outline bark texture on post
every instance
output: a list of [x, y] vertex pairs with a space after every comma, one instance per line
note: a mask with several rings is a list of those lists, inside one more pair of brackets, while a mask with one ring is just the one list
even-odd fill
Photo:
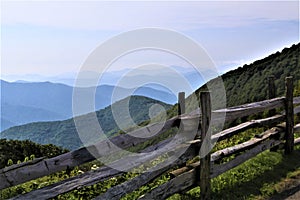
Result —
[[[275, 80], [275, 76], [270, 76], [268, 79], [268, 98], [271, 99], [275, 98], [276, 96]], [[276, 109], [273, 109], [269, 111], [269, 116], [272, 116], [276, 114]]]
[[[272, 99], [276, 97], [275, 79], [275, 76], [271, 75], [270, 77], [269, 75], [268, 82], [268, 99]], [[268, 117], [271, 117], [275, 115], [276, 113], [276, 109], [272, 109], [268, 111]], [[276, 146], [272, 148], [269, 150], [274, 152], [278, 150], [278, 146]]]
[[179, 92], [178, 95], [178, 115], [185, 114], [185, 92]]
[[209, 126], [211, 119], [211, 108], [210, 93], [208, 92], [201, 92], [200, 94], [200, 98], [201, 116], [202, 114], [201, 121], [201, 138], [200, 159], [200, 198], [203, 199], [208, 200], [206, 199], [211, 199], [211, 189], [210, 170], [210, 163], [211, 157], [210, 153], [211, 139], [211, 134], [209, 131]]
[[286, 117], [286, 127], [285, 140], [286, 138], [285, 147], [285, 154], [288, 154], [292, 152], [294, 148], [294, 119], [293, 100], [293, 77], [287, 77], [286, 80], [286, 99], [285, 103]]

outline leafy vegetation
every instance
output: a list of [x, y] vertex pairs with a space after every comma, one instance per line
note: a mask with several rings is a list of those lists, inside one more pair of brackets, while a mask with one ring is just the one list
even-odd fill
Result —
[[43, 145], [37, 144], [33, 142], [28, 140], [22, 141], [12, 140], [0, 139], [0, 169], [10, 165], [15, 164], [19, 162], [27, 161], [31, 160], [35, 158], [46, 157], [50, 158], [67, 152], [67, 150], [65, 150], [52, 144]]
[[261, 60], [256, 61], [249, 65], [245, 65], [235, 70], [229, 72], [223, 75], [222, 76], [226, 90], [227, 98], [227, 102], [228, 106], [238, 105], [251, 102], [260, 101], [266, 99], [267, 95], [268, 83], [268, 78], [271, 76], [275, 76], [276, 93], [278, 97], [284, 95], [285, 87], [285, 78], [288, 76], [293, 76], [296, 83], [300, 80], [300, 68], [299, 64], [300, 58], [299, 54], [300, 50], [300, 43], [284, 49], [280, 52], [277, 52]]

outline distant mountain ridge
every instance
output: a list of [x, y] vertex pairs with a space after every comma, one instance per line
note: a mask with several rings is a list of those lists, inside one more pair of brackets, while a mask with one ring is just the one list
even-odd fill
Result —
[[[69, 72], [71, 73], [66, 73], [55, 76], [45, 76], [36, 74], [8, 75], [1, 75], [2, 79], [7, 80], [10, 82], [28, 83], [37, 82], [46, 82], [48, 81], [54, 83], [58, 83], [74, 87], [78, 74], [74, 72]], [[119, 80], [127, 74], [132, 69], [126, 68], [122, 69], [113, 71], [107, 71], [100, 75], [99, 72], [91, 71], [87, 71], [79, 72], [82, 74], [82, 78], [88, 80], [94, 78], [101, 77], [101, 81], [100, 85], [117, 85]], [[204, 83], [202, 78], [200, 74], [197, 74], [197, 71], [192, 67], [170, 66], [168, 67], [184, 77], [189, 80], [190, 83], [193, 88], [193, 90], [197, 88]], [[128, 76], [131, 76], [134, 80], [134, 76], [139, 77], [142, 75], [146, 75], [145, 70], [135, 69], [134, 72], [135, 75], [132, 74]], [[163, 75], [167, 80], [170, 74], [158, 71], [157, 74], [152, 70], [154, 72], [154, 76], [157, 75]], [[88, 85], [91, 86], [96, 86], [94, 85]]]
[[[18, 125], [26, 123], [29, 121], [50, 121], [54, 119], [61, 120], [66, 119], [67, 117], [42, 108], [39, 108], [27, 106], [17, 105], [18, 106], [8, 104], [4, 102], [1, 106], [1, 118], [0, 116], [1, 122], [1, 127], [4, 131], [7, 128]], [[9, 120], [13, 120], [14, 121], [9, 121]]]
[[[73, 116], [72, 107], [72, 103], [73, 87], [58, 83], [44, 82], [33, 83], [29, 82], [17, 82], [11, 83], [1, 80], [1, 125], [0, 130], [4, 130], [14, 125], [18, 125], [40, 121], [48, 121], [63, 120]], [[95, 97], [95, 111], [104, 108], [112, 104], [112, 94], [116, 87], [108, 85], [102, 85], [95, 88], [90, 87], [88, 88], [80, 88], [80, 90], [83, 94], [96, 92]], [[176, 102], [176, 96], [175, 96], [167, 91], [161, 91], [158, 89], [154, 89], [150, 87], [141, 87], [133, 93], [137, 95], [149, 97], [168, 103], [172, 103]], [[119, 87], [118, 88], [119, 93], [117, 100], [127, 97], [131, 90]], [[83, 114], [93, 111], [91, 110], [87, 110]]]

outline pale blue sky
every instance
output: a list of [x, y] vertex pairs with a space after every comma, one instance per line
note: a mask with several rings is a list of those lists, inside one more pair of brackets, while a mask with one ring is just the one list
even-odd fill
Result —
[[[266, 56], [283, 48], [299, 42], [299, 1], [270, 1], [266, 2], [256, 1], [239, 2], [235, 1], [220, 1], [206, 2], [202, 1], [186, 2], [149, 2], [145, 1], [137, 2], [67, 1], [20, 1], [2, 0], [1, 5], [1, 76], [11, 75], [36, 74], [51, 76], [71, 72], [77, 72], [90, 53], [101, 43], [117, 34], [134, 29], [146, 27], [154, 27], [171, 29], [186, 35], [196, 41], [205, 48], [207, 52], [216, 64], [219, 71], [223, 72]], [[172, 60], [172, 56], [162, 58], [162, 60], [169, 59], [167, 63], [171, 65], [185, 65], [176, 59]], [[132, 59], [127, 59], [127, 62], [119, 63], [119, 68], [134, 66]], [[159, 58], [160, 54], [154, 55], [155, 59]]]

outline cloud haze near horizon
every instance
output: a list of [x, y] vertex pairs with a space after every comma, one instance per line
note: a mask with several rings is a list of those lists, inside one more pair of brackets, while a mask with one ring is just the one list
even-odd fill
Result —
[[[46, 76], [54, 76], [60, 74], [77, 72], [87, 57], [98, 45], [117, 34], [134, 29], [145, 27], [154, 27], [171, 29], [184, 34], [199, 43], [207, 52], [215, 63], [221, 73], [241, 65], [266, 56], [283, 48], [299, 42], [299, 1], [286, 2], [282, 1], [270, 2], [253, 1], [249, 2], [225, 1], [199, 2], [124, 2], [92, 1], [88, 2], [80, 1], [3, 1], [1, 7], [1, 76], [35, 74]], [[142, 58], [157, 60], [172, 65], [189, 67], [179, 60], [159, 53], [143, 56], [138, 54], [139, 62]], [[120, 63], [114, 70], [129, 68], [135, 64], [134, 59], [127, 59]]]

